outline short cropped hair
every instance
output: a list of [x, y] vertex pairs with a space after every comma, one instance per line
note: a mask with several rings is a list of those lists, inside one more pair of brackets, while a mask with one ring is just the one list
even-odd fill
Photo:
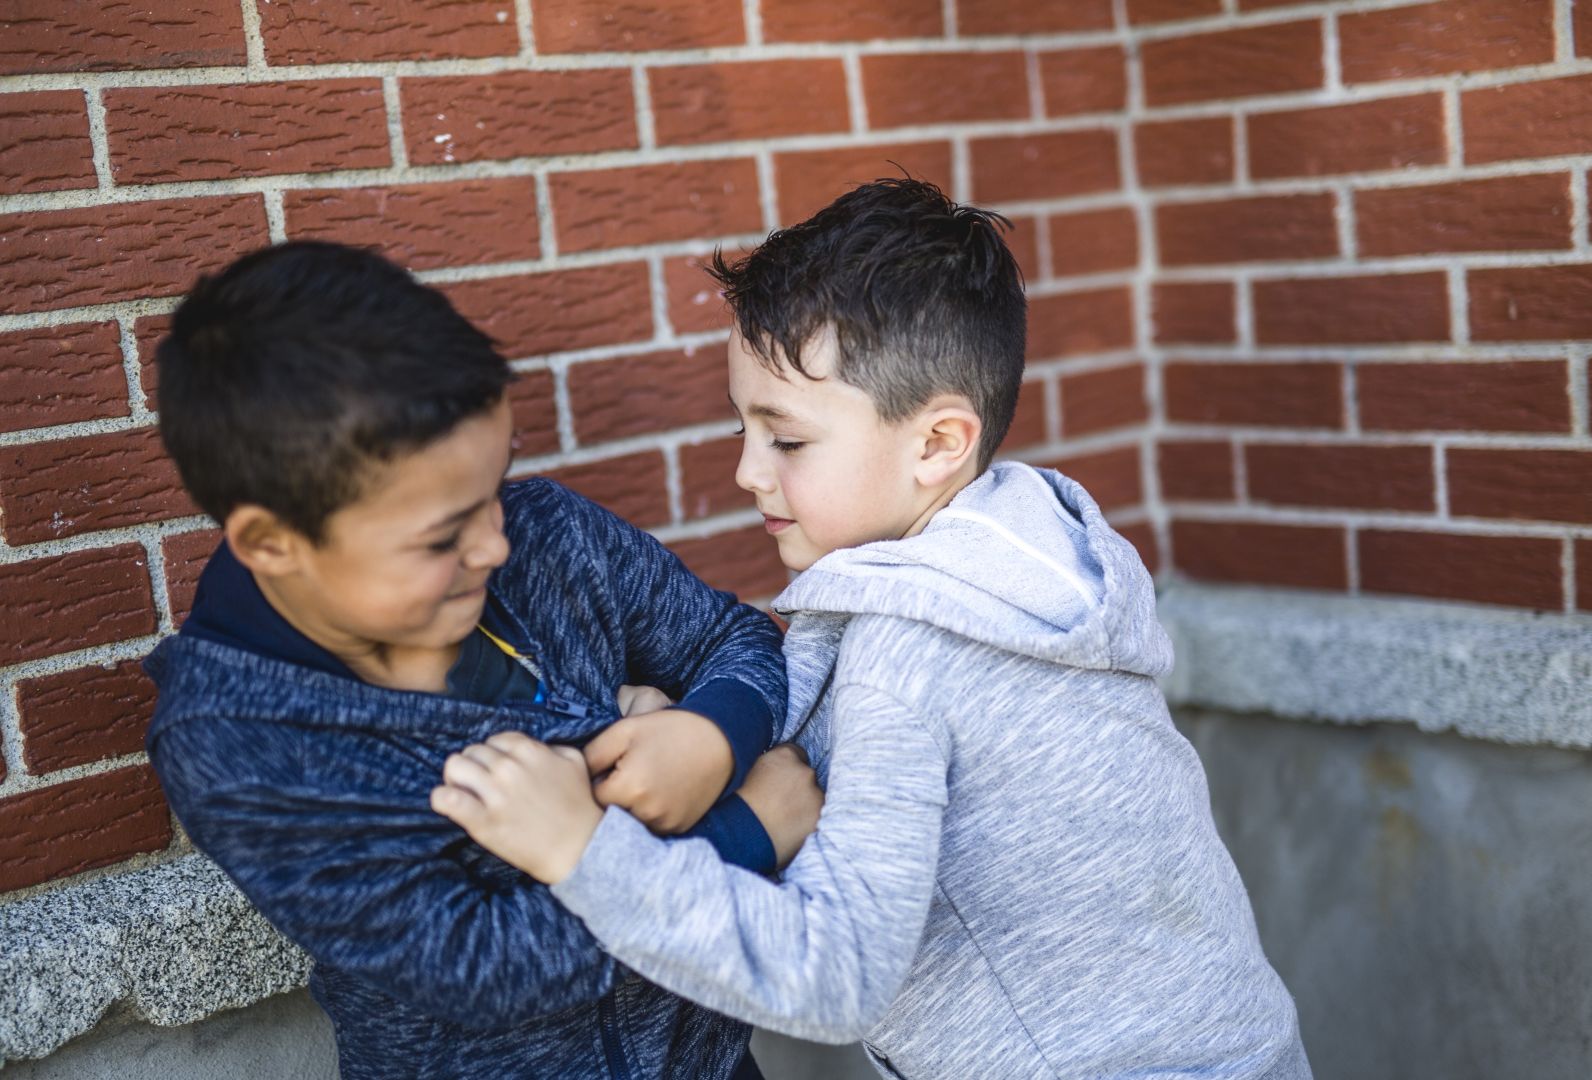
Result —
[[359, 498], [370, 466], [423, 447], [500, 401], [513, 373], [488, 337], [455, 311], [445, 296], [373, 252], [330, 243], [294, 241], [240, 258], [216, 276], [202, 276], [174, 314], [172, 328], [157, 350], [159, 429], [190, 495], [207, 514], [222, 522], [240, 504], [260, 505], [317, 544], [330, 514]]
[[773, 233], [749, 255], [729, 264], [716, 252], [709, 273], [719, 282], [732, 309], [739, 333], [766, 367], [778, 374], [785, 363], [807, 377], [802, 352], [818, 335], [832, 328], [838, 348], [835, 376], [868, 394], [881, 418], [892, 423], [917, 414], [936, 394], [951, 392], [966, 397], [982, 422], [978, 468], [986, 469], [1011, 424], [1022, 379], [1027, 311], [1021, 272], [1000, 234], [1011, 224], [994, 212], [952, 202], [932, 183], [910, 178], [887, 178], [857, 187], [802, 223]]

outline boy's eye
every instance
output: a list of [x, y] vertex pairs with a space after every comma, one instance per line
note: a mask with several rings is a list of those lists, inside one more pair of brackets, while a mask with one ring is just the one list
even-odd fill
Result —
[[461, 538], [462, 534], [456, 533], [446, 539], [431, 543], [427, 545], [429, 551], [436, 554], [445, 554], [456, 550]]
[[802, 447], [804, 443], [798, 442], [782, 441], [775, 438], [771, 444], [772, 448], [781, 453], [788, 454], [794, 453]]

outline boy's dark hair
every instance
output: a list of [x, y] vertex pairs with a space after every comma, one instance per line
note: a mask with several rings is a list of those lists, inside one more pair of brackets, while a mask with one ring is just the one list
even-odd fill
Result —
[[1022, 379], [1027, 309], [1021, 272], [999, 233], [1011, 224], [999, 214], [952, 202], [934, 184], [910, 178], [886, 178], [855, 188], [801, 224], [774, 232], [753, 253], [730, 264], [716, 251], [709, 272], [722, 286], [742, 337], [765, 365], [777, 373], [786, 362], [805, 377], [802, 348], [832, 326], [838, 349], [835, 376], [869, 394], [882, 419], [893, 423], [917, 413], [939, 392], [965, 395], [983, 422], [978, 468], [987, 467], [1011, 423]]
[[359, 497], [369, 464], [421, 448], [500, 400], [513, 375], [489, 338], [456, 312], [444, 296], [373, 252], [328, 243], [296, 241], [246, 255], [215, 276], [203, 276], [176, 311], [170, 332], [157, 349], [160, 434], [190, 494], [204, 511], [220, 522], [241, 503], [259, 504], [314, 542], [321, 542], [326, 518]]

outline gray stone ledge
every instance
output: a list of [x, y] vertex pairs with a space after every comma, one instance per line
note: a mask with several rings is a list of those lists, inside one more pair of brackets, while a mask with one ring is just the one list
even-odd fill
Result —
[[1158, 609], [1177, 650], [1176, 668], [1164, 685], [1171, 703], [1346, 723], [1405, 720], [1427, 731], [1446, 731], [1506, 743], [1592, 748], [1592, 616], [1540, 614], [1479, 606], [1377, 597], [1354, 597], [1269, 588], [1217, 587], [1175, 582], [1163, 591]]
[[0, 1061], [43, 1057], [94, 1026], [113, 1005], [136, 1019], [163, 1026], [189, 1024], [221, 1010], [239, 1007], [303, 985], [309, 973], [310, 959], [273, 929], [212, 862], [197, 854], [158, 866], [62, 888], [0, 906]]

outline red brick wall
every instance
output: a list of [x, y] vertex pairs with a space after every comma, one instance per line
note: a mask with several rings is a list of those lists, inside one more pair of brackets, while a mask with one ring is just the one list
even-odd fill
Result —
[[181, 620], [214, 533], [182, 495], [154, 437], [152, 349], [192, 277], [271, 240], [324, 236], [380, 246], [436, 284], [501, 342], [517, 368], [518, 472], [552, 474], [654, 531], [704, 575], [753, 599], [777, 592], [785, 575], [731, 476], [737, 443], [722, 400], [723, 313], [695, 262], [719, 243], [734, 250], [899, 163], [954, 194], [1006, 210], [1031, 292], [1030, 375], [1008, 449], [1083, 480], [1157, 567], [1203, 578], [1448, 597], [1537, 608], [1592, 607], [1592, 453], [1586, 408], [1592, 286], [1585, 176], [1592, 129], [1592, 60], [1592, 25], [1562, 0], [1371, 0], [1353, 5], [1246, 0], [894, 0], [845, 4], [822, 0], [411, 0], [389, 4], [188, 0], [112, 6], [73, 1], [0, 5], [0, 685], [0, 893], [180, 848], [138, 746], [152, 697], [134, 662]]

